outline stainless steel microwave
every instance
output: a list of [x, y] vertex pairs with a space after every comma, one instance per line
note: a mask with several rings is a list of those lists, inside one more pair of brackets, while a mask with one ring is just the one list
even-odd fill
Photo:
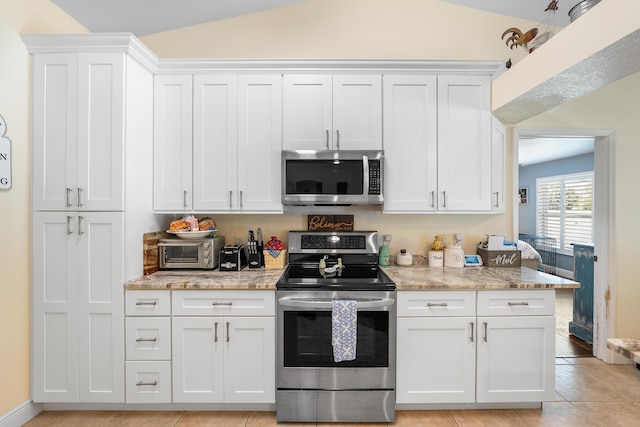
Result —
[[222, 235], [214, 238], [192, 239], [161, 239], [158, 244], [159, 254], [159, 269], [215, 269], [219, 264], [219, 252], [225, 245], [225, 239]]
[[287, 205], [377, 205], [383, 203], [384, 161], [384, 151], [336, 150], [284, 150], [282, 154], [282, 204]]

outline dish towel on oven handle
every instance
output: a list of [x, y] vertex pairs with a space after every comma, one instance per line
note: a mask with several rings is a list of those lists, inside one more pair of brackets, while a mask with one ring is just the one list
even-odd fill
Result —
[[336, 362], [355, 360], [356, 356], [357, 334], [357, 302], [352, 300], [332, 300], [332, 341], [334, 360]]

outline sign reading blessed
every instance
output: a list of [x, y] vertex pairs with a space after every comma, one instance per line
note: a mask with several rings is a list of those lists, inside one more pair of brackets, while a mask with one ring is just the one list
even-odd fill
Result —
[[2, 116], [0, 116], [0, 189], [7, 189], [11, 188], [11, 141], [7, 138], [4, 137], [6, 130], [6, 125]]
[[354, 215], [308, 215], [308, 231], [323, 232], [352, 231], [354, 230]]

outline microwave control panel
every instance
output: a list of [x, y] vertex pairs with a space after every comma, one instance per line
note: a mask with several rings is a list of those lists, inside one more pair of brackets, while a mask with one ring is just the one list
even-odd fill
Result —
[[368, 194], [373, 195], [381, 195], [381, 160], [369, 160], [369, 190]]

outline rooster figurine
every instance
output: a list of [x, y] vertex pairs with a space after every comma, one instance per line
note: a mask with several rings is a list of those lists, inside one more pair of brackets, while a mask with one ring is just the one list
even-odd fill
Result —
[[511, 36], [507, 38], [506, 43], [512, 50], [515, 47], [521, 47], [526, 48], [528, 43], [532, 41], [536, 37], [538, 33], [538, 28], [533, 28], [528, 31], [524, 33], [517, 28], [513, 27], [508, 29], [503, 33], [501, 39], [502, 37], [503, 41], [506, 35], [511, 34]]

